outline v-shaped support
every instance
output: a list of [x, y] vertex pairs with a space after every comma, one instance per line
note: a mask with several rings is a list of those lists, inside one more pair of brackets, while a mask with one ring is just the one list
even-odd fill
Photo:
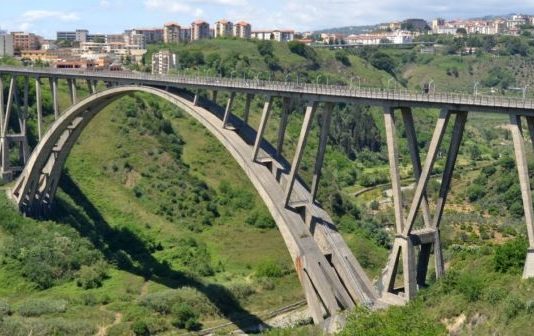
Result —
[[[447, 195], [450, 188], [450, 183], [463, 133], [466, 120], [467, 112], [456, 112], [456, 118], [439, 196], [435, 216], [431, 216], [429, 204], [426, 193], [426, 188], [452, 112], [444, 109], [440, 112], [429, 147], [423, 168], [422, 168], [412, 111], [408, 108], [402, 108], [402, 114], [416, 183], [414, 195], [407, 218], [404, 218], [402, 194], [400, 184], [397, 141], [395, 134], [394, 107], [387, 107], [384, 112], [393, 196], [396, 224], [396, 238], [386, 267], [379, 285], [382, 291], [395, 292], [394, 286], [401, 258], [403, 263], [404, 293], [405, 299], [409, 299], [415, 296], [418, 286], [424, 285], [432, 246], [434, 246], [436, 261], [436, 275], [441, 276], [443, 269], [439, 232], [439, 225]], [[421, 207], [425, 228], [418, 231], [413, 230], [417, 214]], [[416, 268], [416, 245], [421, 245]]]

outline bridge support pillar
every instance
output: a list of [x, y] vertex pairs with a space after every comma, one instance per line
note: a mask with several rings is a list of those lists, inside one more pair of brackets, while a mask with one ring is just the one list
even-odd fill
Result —
[[195, 94], [193, 100], [193, 105], [195, 106], [199, 106], [199, 101], [200, 97], [198, 92], [196, 93]]
[[[532, 194], [529, 177], [528, 169], [528, 165], [522, 131], [521, 122], [521, 115], [510, 114], [510, 128], [514, 145], [514, 149], [516, 160], [524, 209], [525, 221], [526, 221], [529, 244], [529, 248], [523, 274], [523, 278], [530, 278], [534, 277], [534, 209], [532, 203]], [[530, 117], [527, 120], [529, 132], [531, 139], [534, 140], [534, 118]]]
[[213, 90], [212, 93], [212, 99], [213, 103], [215, 103], [216, 105], [217, 101], [218, 92], [217, 90]]
[[302, 159], [307, 140], [318, 104], [318, 102], [312, 101], [307, 105], [303, 122], [296, 150], [291, 167], [285, 190], [285, 205], [288, 206], [290, 205], [291, 197], [294, 185]]
[[279, 127], [278, 131], [277, 144], [276, 148], [278, 157], [283, 155], [283, 148], [285, 136], [288, 120], [291, 102], [291, 99], [288, 97], [284, 97], [283, 100], [283, 104]]
[[42, 138], [42, 99], [41, 84], [40, 79], [38, 76], [35, 80], [36, 100], [37, 120], [38, 135], [38, 139], [41, 140]]
[[250, 111], [250, 107], [253, 99], [254, 99], [254, 95], [252, 94], [246, 94], [245, 107], [244, 105], [243, 121], [248, 124], [248, 120]]
[[[399, 261], [402, 255], [404, 284], [404, 298], [408, 300], [414, 296], [417, 288], [425, 285], [430, 256], [433, 246], [436, 263], [436, 276], [440, 277], [443, 273], [443, 263], [439, 231], [439, 225], [450, 186], [453, 172], [467, 117], [467, 112], [457, 111], [446, 163], [434, 217], [430, 213], [429, 202], [426, 193], [426, 188], [432, 170], [452, 112], [445, 109], [440, 112], [429, 147], [423, 168], [421, 163], [412, 112], [409, 108], [401, 108], [416, 184], [414, 196], [406, 219], [404, 213], [400, 180], [397, 141], [395, 133], [394, 107], [386, 106], [384, 113], [390, 170], [397, 237], [387, 265], [383, 273], [379, 285], [381, 291], [390, 293], [395, 291], [394, 285]], [[419, 230], [413, 230], [418, 211], [421, 210], [424, 224], [424, 228]]]
[[315, 202], [319, 186], [319, 185], [326, 147], [328, 138], [328, 134], [330, 127], [332, 112], [335, 105], [334, 103], [327, 103], [323, 112], [321, 125], [320, 126], [320, 136], [319, 145], [315, 162], [314, 167], [314, 173], [312, 181], [311, 192], [311, 196], [310, 203]]
[[0, 113], [0, 165], [1, 163], [0, 172], [0, 178], [5, 182], [11, 181], [13, 177], [13, 173], [9, 158], [9, 141], [8, 136], [9, 122], [13, 105], [15, 91], [16, 79], [13, 75], [10, 80], [7, 102], [4, 109], [4, 88], [3, 81], [0, 77], [0, 98], [1, 102]]
[[77, 103], [77, 94], [76, 83], [75, 79], [67, 79], [68, 83], [70, 98], [71, 102], [73, 105]]
[[229, 119], [231, 114], [231, 111], [233, 103], [235, 96], [235, 92], [231, 92], [226, 104], [225, 113], [223, 119], [223, 128], [227, 128]]
[[261, 142], [262, 142], [265, 131], [270, 114], [272, 105], [273, 98], [272, 96], [268, 96], [264, 105], [264, 106], [260, 123], [257, 133], [253, 150], [253, 154], [252, 161], [257, 161], [259, 151], [261, 147]]
[[58, 93], [57, 94], [58, 86], [58, 79], [52, 76], [49, 80], [50, 85], [52, 94], [52, 101], [54, 114], [54, 118], [57, 120], [60, 114], [59, 108]]

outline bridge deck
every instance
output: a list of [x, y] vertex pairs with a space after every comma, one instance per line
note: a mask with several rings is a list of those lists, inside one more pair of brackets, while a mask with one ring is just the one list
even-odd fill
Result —
[[371, 105], [383, 105], [439, 108], [475, 112], [511, 113], [519, 113], [523, 115], [534, 115], [534, 100], [515, 97], [479, 95], [445, 92], [433, 92], [428, 94], [406, 90], [389, 90], [373, 88], [353, 88], [346, 86], [272, 81], [235, 79], [179, 75], [156, 75], [134, 72], [100, 71], [2, 66], [0, 66], [0, 74], [41, 77], [52, 77], [85, 80], [97, 80], [111, 82], [119, 82], [124, 84], [180, 87], [195, 89], [223, 90], [234, 92], [283, 96], [293, 96], [308, 97], [316, 101], [359, 103]]

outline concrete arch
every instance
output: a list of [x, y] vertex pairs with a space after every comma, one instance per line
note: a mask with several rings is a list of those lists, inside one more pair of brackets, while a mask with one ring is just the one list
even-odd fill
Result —
[[314, 204], [309, 204], [312, 221], [304, 218], [299, 213], [287, 208], [283, 196], [282, 181], [278, 182], [270, 170], [263, 165], [251, 160], [253, 148], [234, 131], [225, 129], [221, 117], [176, 94], [152, 87], [138, 86], [124, 86], [109, 89], [92, 95], [69, 108], [50, 128], [36, 147], [22, 173], [9, 193], [11, 197], [23, 213], [34, 216], [38, 216], [49, 211], [53, 201], [63, 166], [71, 150], [83, 130], [89, 123], [103, 108], [122, 96], [137, 92], [149, 93], [166, 100], [183, 110], [203, 125], [226, 149], [247, 175], [271, 213], [277, 225], [292, 258], [314, 320], [317, 324], [333, 320], [339, 310], [353, 307], [358, 302], [371, 306], [377, 303], [378, 295], [365, 273], [335, 228], [326, 212]]

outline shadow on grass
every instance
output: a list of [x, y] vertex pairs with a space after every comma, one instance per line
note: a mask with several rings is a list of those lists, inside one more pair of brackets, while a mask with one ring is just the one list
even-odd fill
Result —
[[223, 286], [216, 284], [207, 284], [185, 273], [171, 269], [169, 264], [159, 261], [153, 257], [151, 249], [133, 232], [125, 228], [114, 228], [109, 225], [91, 202], [83, 193], [68, 174], [64, 173], [61, 178], [60, 187], [84, 212], [57, 197], [55, 201], [55, 210], [51, 212], [51, 219], [71, 225], [84, 237], [90, 240], [96, 248], [103, 252], [107, 259], [116, 262], [118, 268], [144, 277], [170, 288], [189, 287], [195, 288], [202, 293], [217, 307], [224, 317], [231, 321], [242, 330], [253, 330], [264, 324], [262, 320], [242, 307], [230, 291]]

